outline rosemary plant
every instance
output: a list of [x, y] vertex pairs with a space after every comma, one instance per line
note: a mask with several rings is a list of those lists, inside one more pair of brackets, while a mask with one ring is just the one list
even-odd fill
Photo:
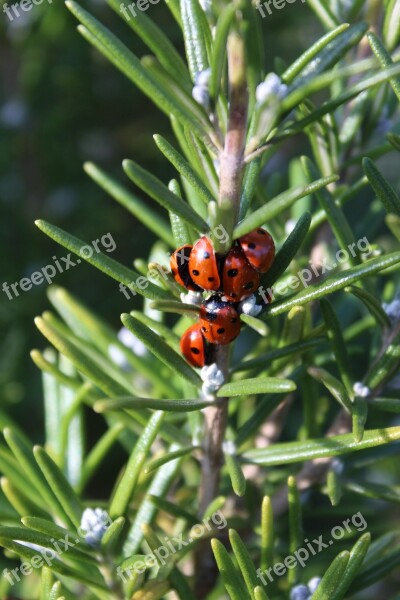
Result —
[[[101, 271], [132, 296], [143, 296], [143, 310], [124, 313], [119, 333], [64, 288], [50, 287], [48, 295], [52, 308], [34, 321], [51, 347], [32, 351], [32, 359], [43, 373], [45, 412], [45, 445], [36, 447], [16, 425], [7, 420], [0, 452], [2, 498], [0, 544], [4, 549], [1, 597], [48, 600], [79, 598], [86, 600], [230, 599], [239, 600], [398, 598], [399, 540], [399, 439], [400, 297], [396, 288], [400, 259], [400, 195], [382, 171], [383, 157], [399, 160], [400, 40], [400, 0], [307, 1], [325, 32], [290, 66], [276, 57], [275, 73], [264, 72], [264, 44], [272, 54], [260, 23], [267, 6], [246, 1], [165, 0], [183, 37], [184, 58], [148, 13], [126, 0], [108, 0], [109, 5], [148, 47], [151, 54], [141, 59], [80, 4], [67, 0], [66, 6], [79, 23], [78, 32], [142, 91], [170, 120], [175, 143], [155, 134], [157, 148], [176, 170], [176, 180], [162, 181], [130, 159], [123, 160], [125, 176], [116, 180], [95, 163], [84, 164], [87, 175], [148, 228], [155, 239], [150, 257], [134, 257], [134, 269], [101, 252], [84, 252], [85, 242], [42, 219], [35, 223], [42, 232]], [[169, 270], [169, 256], [175, 249], [208, 235], [218, 256], [224, 257], [236, 240], [262, 226], [273, 235], [277, 251], [272, 267], [262, 276], [258, 292], [241, 307], [242, 334], [234, 344], [215, 345], [213, 363], [200, 372], [188, 364], [180, 353], [179, 338], [197, 318], [198, 308], [193, 296], [176, 283]], [[125, 464], [115, 464], [115, 482], [109, 500], [92, 498], [89, 484], [117, 443], [126, 454]], [[88, 449], [83, 414], [93, 410], [104, 419], [105, 433]], [[308, 140], [308, 156], [290, 154], [291, 144], [300, 136]]]

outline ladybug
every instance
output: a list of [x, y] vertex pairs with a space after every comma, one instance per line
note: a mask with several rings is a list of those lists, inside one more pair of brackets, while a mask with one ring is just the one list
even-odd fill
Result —
[[189, 261], [189, 274], [193, 282], [205, 290], [217, 291], [220, 287], [220, 277], [218, 268], [217, 259], [212, 243], [209, 238], [203, 236], [195, 243], [191, 251]]
[[180, 342], [180, 347], [182, 354], [191, 365], [195, 367], [203, 367], [212, 363], [211, 359], [212, 351], [202, 334], [200, 322], [190, 326], [182, 336]]
[[249, 263], [243, 249], [239, 246], [234, 246], [229, 252], [226, 258], [222, 272], [222, 287], [224, 296], [231, 302], [238, 302], [252, 294], [258, 289], [260, 281], [260, 276]]
[[200, 320], [201, 332], [208, 342], [215, 344], [225, 345], [230, 343], [240, 334], [241, 324], [238, 312], [229, 302], [222, 301], [219, 296], [215, 295], [203, 302], [200, 308]]
[[191, 278], [189, 272], [189, 259], [193, 246], [189, 245], [184, 245], [176, 250], [171, 256], [170, 263], [171, 271], [176, 282], [187, 289], [193, 291], [201, 291], [201, 288], [194, 283]]
[[238, 241], [245, 254], [248, 261], [254, 269], [261, 273], [265, 273], [270, 269], [275, 257], [275, 245], [272, 237], [264, 228], [259, 228], [241, 237]]

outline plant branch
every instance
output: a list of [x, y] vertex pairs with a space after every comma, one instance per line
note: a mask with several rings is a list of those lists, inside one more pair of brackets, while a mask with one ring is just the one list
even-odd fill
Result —
[[[229, 235], [229, 239], [224, 246], [218, 248], [219, 252], [226, 253], [232, 244], [231, 236], [239, 217], [244, 167], [244, 155], [247, 131], [248, 97], [244, 40], [238, 31], [234, 31], [229, 35], [227, 44], [229, 87], [229, 113], [224, 148], [220, 158], [220, 178], [218, 212], [219, 224], [225, 228]], [[220, 474], [223, 463], [222, 445], [225, 437], [228, 411], [228, 398], [223, 398], [218, 405], [205, 409], [205, 434], [204, 438], [199, 507], [201, 517], [209, 505], [219, 494]], [[209, 544], [199, 544], [196, 556], [196, 571], [197, 575], [196, 596], [204, 599], [214, 584], [217, 573], [215, 562]], [[226, 381], [229, 376], [229, 346], [219, 346], [216, 353], [216, 362]]]
[[231, 244], [231, 235], [238, 220], [244, 168], [244, 156], [247, 132], [248, 100], [248, 91], [246, 77], [246, 69], [244, 40], [238, 32], [234, 32], [229, 35], [227, 50], [228, 54], [229, 98], [229, 109], [227, 131], [225, 139], [224, 149], [220, 157], [219, 212], [221, 216], [221, 223], [228, 233], [230, 238], [224, 250], [228, 251]]

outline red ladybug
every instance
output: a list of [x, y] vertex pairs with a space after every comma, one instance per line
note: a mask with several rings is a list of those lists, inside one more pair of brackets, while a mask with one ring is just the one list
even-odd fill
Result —
[[201, 332], [208, 342], [215, 344], [225, 345], [230, 343], [240, 334], [241, 324], [239, 315], [235, 308], [230, 303], [222, 301], [219, 296], [213, 296], [208, 300], [203, 302], [200, 308], [200, 320]]
[[243, 236], [238, 240], [240, 245], [244, 252], [248, 261], [252, 267], [261, 273], [265, 273], [270, 269], [275, 257], [275, 246], [272, 236], [267, 231], [262, 228], [259, 228]]
[[222, 288], [224, 296], [231, 302], [238, 302], [255, 292], [259, 288], [260, 276], [249, 263], [244, 252], [240, 246], [234, 246], [229, 252], [225, 261], [222, 272]]
[[210, 363], [209, 357], [210, 351], [204, 338], [201, 331], [201, 327], [199, 323], [194, 324], [182, 335], [180, 343], [180, 348], [183, 355], [190, 364], [195, 367], [202, 367]]
[[201, 288], [194, 283], [191, 278], [189, 272], [189, 259], [193, 246], [189, 245], [186, 245], [179, 248], [171, 255], [170, 264], [171, 271], [176, 282], [183, 287], [192, 291], [201, 291]]
[[205, 290], [217, 291], [220, 287], [220, 277], [218, 269], [217, 259], [215, 253], [212, 243], [205, 235], [195, 243], [190, 254], [189, 265], [189, 274], [193, 282]]

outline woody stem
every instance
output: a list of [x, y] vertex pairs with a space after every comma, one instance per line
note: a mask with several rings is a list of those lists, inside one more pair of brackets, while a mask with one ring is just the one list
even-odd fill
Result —
[[[232, 242], [232, 234], [238, 219], [240, 204], [244, 166], [244, 158], [247, 128], [248, 100], [244, 39], [238, 31], [234, 31], [229, 35], [227, 48], [229, 85], [229, 109], [227, 129], [224, 147], [220, 157], [220, 181], [218, 207], [221, 223], [229, 235], [229, 239], [224, 249], [227, 253]], [[220, 473], [223, 463], [222, 445], [225, 437], [228, 411], [228, 398], [223, 398], [218, 405], [205, 409], [205, 433], [201, 471], [201, 480], [199, 504], [200, 515], [202, 515], [211, 502], [219, 495]], [[196, 558], [196, 569], [197, 575], [196, 596], [203, 599], [212, 588], [216, 575], [215, 566], [209, 543], [200, 546]], [[216, 354], [216, 363], [227, 380], [229, 372], [229, 346], [218, 346]]]

